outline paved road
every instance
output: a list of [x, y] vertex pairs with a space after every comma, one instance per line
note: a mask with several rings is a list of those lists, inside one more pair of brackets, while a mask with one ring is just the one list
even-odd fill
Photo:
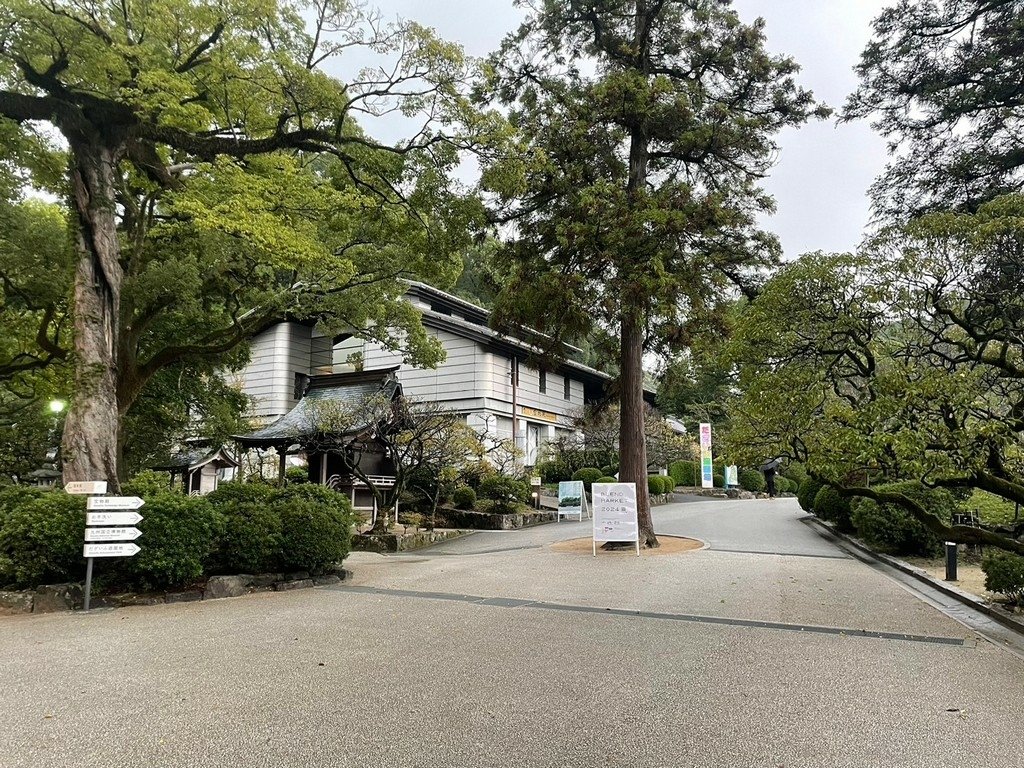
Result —
[[700, 536], [710, 547], [678, 556], [584, 555], [551, 551], [550, 542], [587, 534], [587, 523], [562, 523], [519, 532], [479, 534], [408, 556], [353, 555], [351, 583], [341, 587], [79, 615], [23, 617], [0, 621], [0, 766], [729, 766], [857, 766], [1022, 766], [1024, 663], [926, 604], [896, 582], [833, 547], [802, 524], [795, 503], [698, 501], [655, 509], [658, 531]]

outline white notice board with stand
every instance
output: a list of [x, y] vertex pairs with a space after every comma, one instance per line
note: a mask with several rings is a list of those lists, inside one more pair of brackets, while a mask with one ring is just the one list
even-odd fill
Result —
[[587, 509], [587, 499], [585, 494], [583, 481], [561, 481], [558, 488], [558, 515], [559, 521], [563, 516], [578, 515], [578, 520], [583, 521], [583, 516]]
[[636, 483], [594, 483], [592, 487], [593, 505], [593, 553], [596, 557], [598, 542], [618, 542], [635, 541], [637, 557], [640, 554]]

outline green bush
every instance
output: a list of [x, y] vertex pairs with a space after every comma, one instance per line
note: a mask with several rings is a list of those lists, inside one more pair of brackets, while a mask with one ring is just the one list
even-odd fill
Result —
[[590, 490], [591, 484], [597, 480], [605, 474], [600, 469], [592, 467], [586, 467], [576, 471], [572, 476], [572, 480], [577, 481], [583, 481], [586, 490]]
[[145, 518], [138, 526], [143, 534], [136, 542], [142, 550], [133, 557], [119, 559], [110, 566], [111, 577], [123, 587], [147, 590], [187, 585], [201, 578], [212, 559], [224, 529], [224, 518], [205, 497], [195, 497], [165, 490], [148, 498], [142, 512]]
[[725, 488], [725, 479], [724, 474], [713, 474], [713, 486], [716, 488]]
[[308, 467], [291, 466], [286, 469], [285, 475], [286, 477], [286, 483], [290, 485], [297, 484], [309, 483], [309, 471]]
[[[867, 498], [858, 498], [852, 504], [851, 520], [857, 535], [873, 546], [893, 554], [932, 556], [940, 551], [940, 542], [930, 530], [901, 506], [894, 504], [878, 504]], [[918, 483], [906, 482], [876, 486], [876, 491], [900, 493], [917, 502], [940, 520], [948, 521], [951, 515], [957, 508], [957, 499], [947, 489], [930, 489]]]
[[617, 465], [606, 465], [601, 467], [601, 471], [604, 476], [614, 476], [618, 473], [619, 469]]
[[664, 486], [660, 475], [648, 475], [647, 481], [649, 494], [654, 495], [659, 495], [663, 493], [663, 488]]
[[502, 501], [515, 500], [523, 503], [529, 498], [530, 490], [526, 483], [511, 477], [496, 474], [482, 480], [479, 489], [479, 495], [487, 499]]
[[145, 498], [165, 492], [170, 489], [170, 477], [168, 473], [146, 470], [136, 474], [122, 486], [121, 491], [122, 495], [135, 495]]
[[539, 461], [534, 468], [534, 474], [540, 476], [543, 484], [551, 484], [569, 480], [572, 474], [571, 470], [565, 462], [556, 458]]
[[791, 493], [794, 491], [795, 485], [792, 480], [778, 474], [775, 479], [776, 493], [778, 494]]
[[990, 591], [1005, 595], [1010, 603], [1017, 604], [1024, 602], [1024, 557], [1008, 552], [995, 552], [985, 557], [982, 564], [982, 568], [986, 575], [985, 580], [985, 588]]
[[284, 570], [304, 570], [314, 575], [323, 573], [331, 566], [342, 562], [350, 550], [353, 516], [348, 499], [336, 491], [319, 485], [305, 484], [283, 489], [275, 493], [271, 506], [279, 514], [282, 528], [281, 564]]
[[669, 473], [677, 486], [682, 486], [693, 487], [697, 485], [698, 478], [696, 465], [691, 461], [676, 461], [671, 464], [669, 468]]
[[834, 523], [840, 531], [853, 532], [853, 526], [851, 520], [851, 510], [849, 498], [842, 496], [833, 486], [823, 486], [815, 497], [813, 507], [815, 515], [820, 518]]
[[223, 530], [219, 540], [214, 569], [226, 573], [260, 573], [281, 570], [280, 557], [282, 533], [281, 519], [277, 511], [271, 507], [271, 501], [276, 493], [275, 489], [263, 484], [221, 483], [217, 490], [205, 497], [224, 518]]
[[797, 462], [793, 462], [784, 469], [781, 474], [793, 484], [795, 490], [808, 478], [807, 472], [803, 464]]
[[751, 469], [741, 469], [738, 473], [738, 482], [741, 488], [747, 491], [757, 493], [763, 492], [766, 487], [766, 482], [761, 472]]
[[617, 483], [619, 482], [615, 477], [611, 476], [603, 476], [594, 481], [594, 483], [606, 484], [607, 483]]
[[475, 491], [470, 486], [459, 486], [453, 493], [453, 503], [457, 509], [466, 510], [473, 509], [476, 504], [477, 496]]
[[85, 562], [82, 555], [86, 505], [84, 497], [69, 495], [59, 490], [49, 491], [13, 487], [0, 492], [0, 584], [11, 584], [22, 587], [33, 586], [43, 583], [81, 580], [84, 574]]
[[808, 477], [799, 486], [797, 495], [799, 504], [802, 509], [808, 512], [813, 512], [814, 499], [823, 486], [823, 483]]

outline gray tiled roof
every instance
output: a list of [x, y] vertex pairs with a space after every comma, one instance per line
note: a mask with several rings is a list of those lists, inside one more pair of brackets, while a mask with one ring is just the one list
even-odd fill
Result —
[[[378, 397], [388, 402], [400, 391], [400, 386], [393, 375], [393, 368], [386, 371], [369, 371], [356, 374], [338, 374], [312, 378], [306, 393], [296, 406], [272, 424], [248, 435], [232, 436], [242, 444], [253, 447], [266, 447], [277, 444], [301, 444], [303, 440], [314, 436], [316, 432], [312, 427], [317, 421], [316, 409], [319, 404], [327, 402], [337, 404], [356, 412], [373, 398]], [[339, 436], [359, 434], [384, 416], [379, 409], [367, 407], [357, 423], [350, 424]]]

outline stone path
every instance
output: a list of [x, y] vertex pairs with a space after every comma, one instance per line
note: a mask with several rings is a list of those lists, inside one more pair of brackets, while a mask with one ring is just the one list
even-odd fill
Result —
[[778, 501], [696, 502], [655, 508], [658, 531], [704, 538], [710, 548], [669, 558], [554, 553], [551, 542], [587, 535], [589, 523], [566, 522], [518, 532], [481, 533], [407, 556], [353, 555], [353, 581], [343, 586], [208, 602], [73, 615], [20, 616], [0, 622], [0, 766], [687, 766], [1021, 766], [1023, 662], [932, 607], [882, 572], [851, 558], [802, 524], [795, 502]]

